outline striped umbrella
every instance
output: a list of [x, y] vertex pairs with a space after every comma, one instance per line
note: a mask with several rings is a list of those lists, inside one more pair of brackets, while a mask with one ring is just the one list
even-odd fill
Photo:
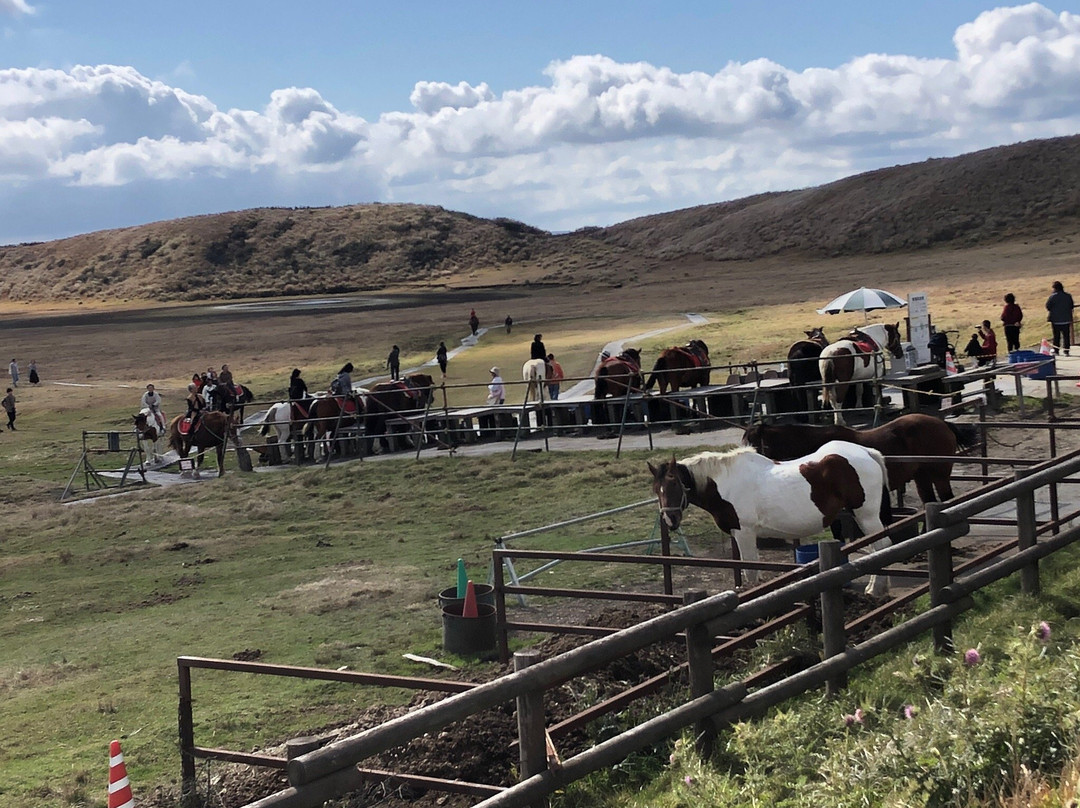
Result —
[[890, 292], [879, 289], [861, 287], [836, 298], [817, 311], [820, 314], [832, 314], [862, 311], [865, 317], [867, 311], [903, 307], [907, 305], [906, 301]]

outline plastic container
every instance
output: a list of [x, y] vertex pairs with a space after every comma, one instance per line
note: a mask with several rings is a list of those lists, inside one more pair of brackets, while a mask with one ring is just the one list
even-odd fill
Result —
[[795, 547], [795, 560], [797, 564], [808, 564], [819, 559], [819, 547], [817, 543], [812, 544], [802, 545]]
[[1032, 362], [1046, 362], [1041, 367], [1022, 374], [1031, 379], [1040, 380], [1056, 374], [1056, 359], [1052, 356], [1029, 350], [1009, 352], [1009, 364]]
[[[495, 603], [494, 587], [489, 584], [480, 584], [474, 583], [474, 590], [478, 604], [485, 604], [494, 607]], [[445, 589], [440, 592], [438, 598], [440, 607], [444, 607], [452, 605], [458, 605], [459, 613], [464, 602], [464, 598], [457, 597], [457, 587], [453, 586]]]
[[460, 655], [478, 655], [490, 652], [496, 648], [496, 637], [497, 619], [495, 607], [487, 604], [477, 604], [478, 616], [474, 618], [462, 617], [462, 605], [453, 604], [442, 608], [443, 632], [443, 647], [446, 651]]

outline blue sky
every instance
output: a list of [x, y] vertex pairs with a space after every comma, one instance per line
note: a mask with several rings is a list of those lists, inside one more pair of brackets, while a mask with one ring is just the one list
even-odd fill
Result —
[[697, 2], [395, 3], [188, 0], [182, 4], [48, 0], [0, 0], [0, 243], [38, 240], [180, 216], [267, 205], [332, 205], [374, 201], [431, 203], [484, 216], [509, 216], [555, 231], [768, 191], [804, 187], [878, 167], [1080, 130], [1080, 16], [1075, 4], [1002, 6], [965, 0], [945, 2]]

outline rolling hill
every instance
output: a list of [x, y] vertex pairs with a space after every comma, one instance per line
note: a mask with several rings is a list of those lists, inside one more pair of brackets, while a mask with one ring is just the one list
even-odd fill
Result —
[[1025, 238], [1072, 239], [1080, 225], [1080, 135], [994, 148], [965, 155], [872, 171], [815, 188], [768, 194], [639, 218], [606, 228], [590, 228], [558, 236], [510, 219], [484, 219], [431, 206], [374, 204], [315, 209], [258, 209], [181, 219], [39, 243], [0, 247], [0, 300], [20, 301], [94, 299], [191, 300], [353, 292], [407, 286], [544, 284], [613, 286], [644, 267], [662, 272], [689, 258], [704, 262], [750, 260], [779, 255], [825, 258], [979, 246]]

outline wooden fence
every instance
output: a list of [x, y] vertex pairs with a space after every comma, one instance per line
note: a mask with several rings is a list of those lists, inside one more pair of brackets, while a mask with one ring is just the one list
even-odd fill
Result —
[[[622, 760], [625, 756], [691, 726], [704, 745], [721, 727], [757, 714], [795, 695], [820, 687], [838, 688], [850, 669], [924, 633], [931, 632], [937, 649], [950, 649], [952, 621], [971, 605], [971, 593], [1017, 571], [1025, 593], [1039, 590], [1038, 560], [1080, 539], [1080, 528], [1071, 523], [1080, 516], [1076, 509], [1040, 523], [1036, 518], [1035, 493], [1080, 472], [1080, 450], [1016, 472], [1014, 479], [1000, 480], [947, 504], [927, 507], [925, 532], [886, 549], [844, 561], [838, 542], [822, 542], [820, 571], [795, 570], [769, 582], [771, 589], [751, 598], [730, 591], [704, 598], [701, 593], [686, 593], [682, 607], [541, 662], [530, 652], [515, 654], [515, 672], [488, 683], [472, 687], [391, 721], [277, 764], [286, 769], [291, 787], [250, 804], [249, 808], [306, 808], [356, 789], [372, 777], [426, 780], [421, 775], [398, 775], [361, 768], [365, 760], [487, 709], [517, 703], [521, 782], [507, 789], [495, 784], [459, 784], [449, 786], [476, 795], [484, 808], [534, 805], [568, 783]], [[683, 635], [691, 694], [687, 702], [556, 765], [549, 765], [549, 728], [544, 727], [542, 707], [545, 691], [592, 669], [675, 635]], [[713, 660], [718, 637], [722, 645], [746, 627], [791, 613], [814, 598], [821, 600], [823, 659], [810, 667], [769, 680], [755, 677], [715, 689]], [[857, 644], [849, 646], [840, 588], [857, 578], [882, 571], [919, 553], [927, 553], [929, 608]], [[1016, 534], [1008, 548], [974, 564], [956, 565], [953, 560], [952, 543], [969, 532], [971, 522], [1006, 503], [1016, 503]], [[196, 758], [248, 761], [255, 756], [197, 747], [193, 737], [191, 669], [235, 665], [229, 660], [200, 660], [185, 657], [177, 661], [181, 671], [180, 734], [185, 794], [194, 795]], [[339, 680], [366, 675], [330, 671], [318, 675]], [[462, 683], [441, 684], [444, 691]]]

